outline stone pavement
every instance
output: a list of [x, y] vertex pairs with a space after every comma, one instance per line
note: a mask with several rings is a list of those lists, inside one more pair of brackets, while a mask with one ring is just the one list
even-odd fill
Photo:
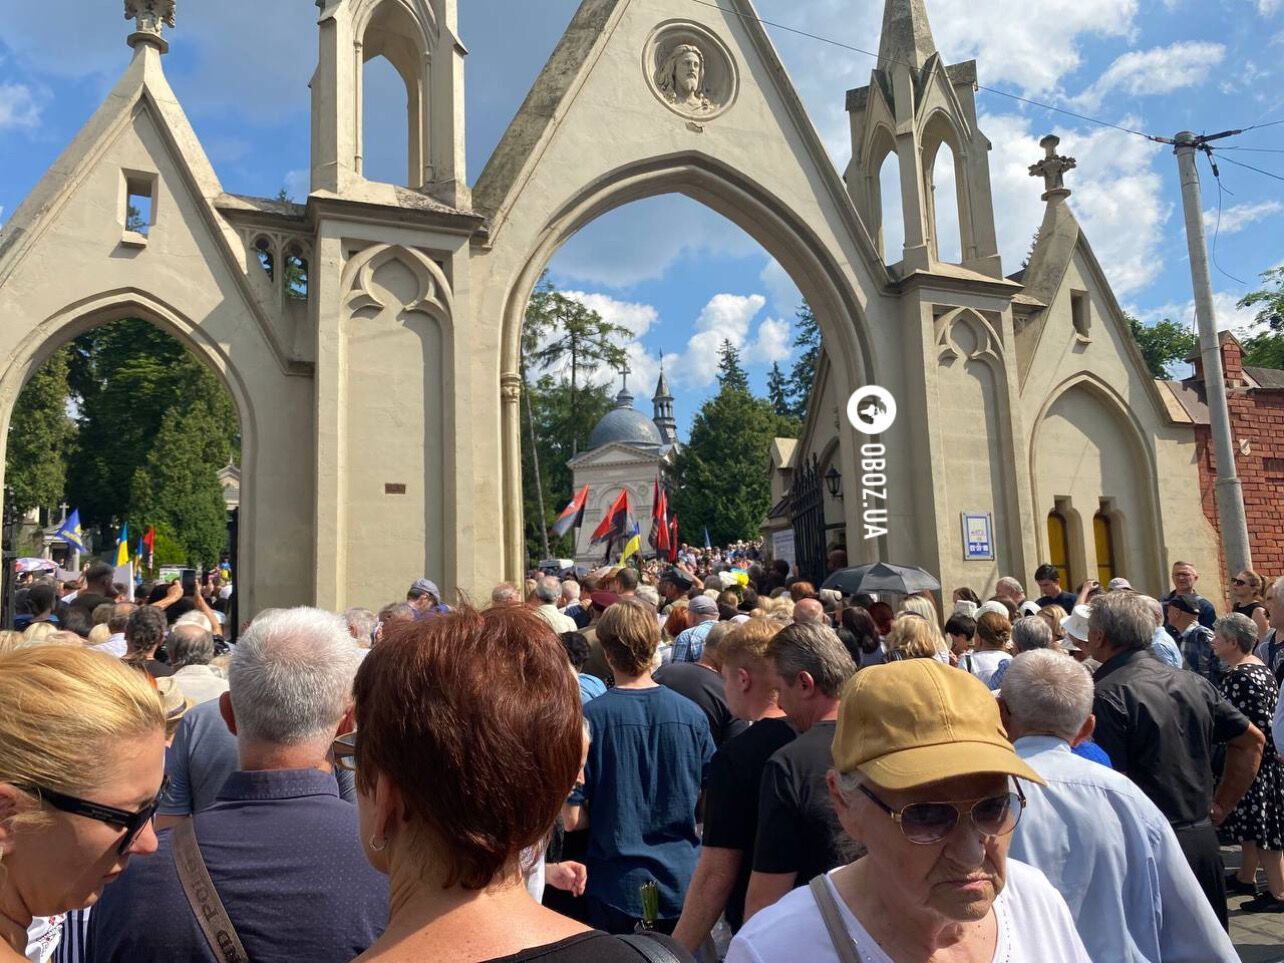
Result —
[[[1228, 901], [1230, 916], [1230, 932], [1235, 947], [1244, 963], [1277, 963], [1284, 960], [1284, 914], [1244, 913], [1238, 907], [1251, 897], [1232, 895]], [[1223, 847], [1222, 853], [1228, 872], [1239, 867], [1239, 847]], [[1258, 872], [1259, 885], [1265, 883], [1264, 874]]]

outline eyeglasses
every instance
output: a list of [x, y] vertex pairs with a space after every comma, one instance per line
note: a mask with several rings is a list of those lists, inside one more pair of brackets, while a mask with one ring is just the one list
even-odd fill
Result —
[[356, 740], [357, 734], [355, 730], [338, 737], [332, 742], [331, 749], [333, 764], [340, 769], [352, 772], [357, 771], [356, 748]]
[[169, 780], [167, 776], [163, 780], [159, 791], [153, 799], [137, 811], [123, 810], [64, 794], [41, 787], [25, 787], [41, 800], [54, 808], [72, 815], [83, 816], [127, 831], [117, 849], [118, 855], [124, 856], [142, 831], [153, 817], [167, 790]]
[[860, 791], [889, 815], [899, 826], [905, 837], [912, 843], [926, 845], [940, 842], [952, 832], [965, 812], [976, 830], [986, 836], [1000, 836], [1009, 834], [1015, 829], [1027, 801], [1018, 784], [1015, 792], [1009, 792], [976, 800], [916, 803], [894, 810], [863, 785], [859, 786]]

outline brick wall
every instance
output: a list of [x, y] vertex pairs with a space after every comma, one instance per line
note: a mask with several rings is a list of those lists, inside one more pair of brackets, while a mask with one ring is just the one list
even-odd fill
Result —
[[[1244, 389], [1241, 345], [1230, 333], [1223, 333], [1221, 340], [1222, 360], [1228, 388], [1228, 402], [1237, 468], [1243, 491], [1254, 569], [1269, 580], [1284, 573], [1284, 509], [1280, 497], [1284, 492], [1284, 389]], [[1196, 434], [1202, 502], [1206, 517], [1220, 531], [1215, 501], [1215, 462], [1210, 427], [1196, 425]], [[1195, 362], [1196, 377], [1202, 377], [1202, 366]], [[1250, 449], [1246, 455], [1242, 450], [1245, 441]]]

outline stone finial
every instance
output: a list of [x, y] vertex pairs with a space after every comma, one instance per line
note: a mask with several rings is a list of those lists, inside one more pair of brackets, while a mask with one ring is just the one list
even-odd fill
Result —
[[1045, 157], [1039, 162], [1029, 167], [1030, 177], [1043, 177], [1045, 182], [1045, 192], [1042, 199], [1046, 201], [1054, 197], [1066, 198], [1071, 193], [1064, 183], [1064, 174], [1078, 166], [1075, 158], [1056, 154], [1056, 149], [1061, 141], [1056, 135], [1048, 135], [1040, 140], [1040, 145], [1045, 151]]
[[158, 48], [163, 53], [167, 51], [168, 44], [163, 35], [163, 27], [175, 27], [176, 0], [125, 0], [124, 8], [126, 20], [136, 20], [136, 30], [128, 39], [129, 46], [135, 47], [140, 43], [149, 44]]

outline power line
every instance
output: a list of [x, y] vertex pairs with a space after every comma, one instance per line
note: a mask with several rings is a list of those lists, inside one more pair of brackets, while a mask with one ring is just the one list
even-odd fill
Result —
[[1218, 150], [1224, 151], [1228, 150], [1261, 153], [1284, 154], [1284, 149], [1274, 148], [1244, 147], [1238, 146], [1228, 146], [1218, 148]]
[[1272, 178], [1284, 182], [1284, 176], [1247, 164], [1237, 161], [1229, 156], [1221, 158], [1228, 163], [1251, 170], [1255, 172]]
[[[753, 20], [760, 24], [863, 55], [879, 60], [879, 54], [837, 40], [783, 24], [746, 14], [722, 6], [712, 0], [691, 0], [691, 1], [746, 20]], [[977, 84], [977, 89], [1046, 110], [1062, 114], [1100, 126], [1113, 129], [1156, 142], [1162, 142], [1160, 138], [1141, 131], [1031, 99], [1000, 89]], [[889, 61], [916, 70], [916, 65], [893, 59]]]

